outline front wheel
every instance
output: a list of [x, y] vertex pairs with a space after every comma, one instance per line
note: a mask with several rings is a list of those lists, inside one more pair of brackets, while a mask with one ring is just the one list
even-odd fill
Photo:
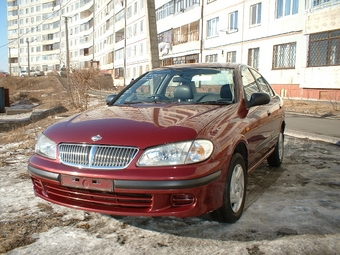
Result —
[[242, 215], [245, 201], [246, 193], [246, 168], [245, 164], [244, 159], [241, 154], [235, 153], [232, 158], [230, 164], [227, 175], [223, 198], [223, 206], [212, 212], [212, 216], [217, 220], [221, 222], [232, 223], [236, 222]]
[[280, 131], [280, 132], [276, 146], [273, 152], [267, 159], [269, 166], [276, 167], [280, 166], [282, 164], [284, 152], [284, 138], [283, 131]]

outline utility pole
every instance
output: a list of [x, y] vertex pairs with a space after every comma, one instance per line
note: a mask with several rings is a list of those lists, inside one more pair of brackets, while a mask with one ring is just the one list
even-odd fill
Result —
[[26, 44], [27, 42], [27, 46], [28, 60], [28, 77], [30, 77], [30, 55], [29, 42], [27, 38]]
[[9, 63], [9, 72], [12, 77], [12, 67], [11, 62], [12, 64], [11, 55], [11, 49], [9, 46], [8, 50], [9, 48], [9, 57], [8, 55]]
[[66, 63], [67, 67], [66, 65], [67, 73], [67, 78], [69, 77], [70, 69], [70, 61], [69, 50], [69, 46], [68, 29], [68, 17], [64, 17], [65, 19], [65, 28], [66, 44]]
[[71, 99], [71, 103], [74, 104], [74, 101], [71, 86], [69, 77], [70, 75], [70, 64], [69, 47], [68, 29], [68, 17], [64, 17], [65, 19], [65, 29], [66, 47], [66, 62], [67, 68], [66, 66], [67, 73], [66, 77], [67, 77], [68, 90], [68, 94], [69, 94]]
[[148, 36], [149, 44], [148, 42], [149, 52], [149, 62], [150, 70], [160, 67], [159, 53], [158, 46], [157, 27], [155, 11], [155, 0], [147, 0], [147, 16], [148, 32]]

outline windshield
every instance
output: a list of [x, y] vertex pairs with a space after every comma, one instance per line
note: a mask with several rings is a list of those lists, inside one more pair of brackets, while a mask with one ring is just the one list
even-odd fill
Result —
[[235, 94], [234, 73], [234, 69], [230, 68], [184, 68], [176, 69], [171, 68], [152, 71], [148, 73], [131, 85], [114, 103], [115, 105], [124, 104], [153, 103], [172, 103], [195, 104], [229, 104], [234, 103]]

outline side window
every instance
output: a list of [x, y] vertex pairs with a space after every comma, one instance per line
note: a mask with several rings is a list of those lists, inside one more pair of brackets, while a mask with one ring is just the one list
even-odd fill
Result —
[[270, 86], [264, 78], [264, 77], [259, 74], [259, 73], [254, 70], [252, 70], [253, 75], [254, 73], [255, 78], [259, 85], [261, 90], [266, 93], [270, 96], [271, 96], [271, 97], [275, 95], [273, 91]]
[[258, 87], [256, 82], [250, 71], [247, 67], [243, 67], [242, 70], [242, 81], [246, 97], [247, 100], [249, 101], [251, 97], [252, 94], [256, 92], [260, 92], [259, 87]]

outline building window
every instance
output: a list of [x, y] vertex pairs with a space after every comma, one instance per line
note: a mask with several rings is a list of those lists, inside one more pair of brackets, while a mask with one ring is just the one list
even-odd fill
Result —
[[174, 11], [174, 3], [175, 2], [171, 1], [162, 6], [156, 10], [156, 16], [157, 20], [160, 20], [172, 15], [173, 15]]
[[236, 51], [230, 51], [232, 52], [227, 52], [227, 60], [226, 60], [227, 62], [236, 63]]
[[219, 19], [218, 17], [207, 21], [207, 35], [208, 39], [210, 37], [218, 36], [218, 29], [219, 23]]
[[205, 62], [208, 62], [206, 63], [211, 62], [217, 62], [218, 54], [213, 54], [211, 55], [206, 55], [205, 60]]
[[137, 34], [137, 23], [133, 24], [133, 36], [136, 36]]
[[259, 48], [253, 48], [248, 50], [248, 60], [247, 64], [258, 70], [259, 68]]
[[141, 20], [140, 23], [140, 33], [143, 33], [144, 31], [144, 20]]
[[200, 0], [175, 0], [175, 12], [184, 12], [185, 10], [186, 9], [191, 6], [195, 4], [199, 4], [200, 2]]
[[272, 68], [275, 69], [290, 69], [295, 68], [296, 52], [296, 42], [292, 42], [294, 43], [290, 43], [278, 45], [274, 45], [273, 52], [273, 59]]
[[308, 67], [323, 66], [327, 66], [340, 65], [340, 30], [333, 30], [333, 31], [311, 34], [309, 37], [308, 60]]
[[128, 19], [132, 17], [132, 6], [130, 6], [129, 8], [128, 6], [127, 13], [127, 17]]
[[140, 43], [140, 55], [142, 56], [144, 53], [144, 43]]
[[138, 6], [136, 1], [134, 4], [134, 14], [137, 14], [138, 9], [137, 6]]
[[188, 38], [188, 41], [198, 41], [199, 39], [199, 21], [196, 21], [189, 24]]
[[133, 56], [135, 57], [137, 54], [137, 47], [135, 44], [133, 47]]
[[119, 78], [124, 77], [124, 68], [120, 67], [122, 68], [116, 68], [115, 71], [115, 78]]
[[184, 64], [185, 62], [185, 57], [183, 56], [181, 57], [174, 57], [173, 60], [173, 64]]
[[261, 10], [262, 4], [260, 3], [256, 3], [258, 4], [252, 5], [250, 7], [250, 25], [256, 25], [261, 24]]
[[169, 30], [168, 30], [159, 34], [158, 35], [158, 43], [161, 43], [162, 42], [171, 44], [172, 42], [172, 36], [173, 34], [171, 29]]
[[276, 7], [276, 17], [277, 19], [285, 16], [296, 14], [298, 13], [298, 10], [299, 0], [277, 0]]
[[[174, 46], [182, 43], [186, 43], [190, 41], [198, 41], [199, 23], [199, 21], [196, 21], [189, 24], [186, 24], [180, 27], [176, 28], [173, 29]], [[168, 31], [166, 33], [159, 36], [159, 42], [166, 42], [170, 43], [172, 41], [167, 40], [171, 38], [169, 37], [169, 33], [172, 33]], [[168, 38], [166, 41], [162, 40], [160, 40], [160, 38], [164, 37], [165, 36]]]
[[130, 39], [132, 36], [132, 26], [129, 26], [127, 29], [127, 39]]
[[133, 69], [133, 77], [136, 77], [137, 76], [136, 67], [133, 67], [132, 71]]
[[229, 32], [238, 31], [238, 11], [234, 11], [236, 12], [229, 13], [229, 25], [228, 30]]
[[330, 6], [336, 4], [338, 4], [339, 0], [311, 0], [311, 6], [314, 7], [322, 7], [320, 8]]
[[120, 50], [116, 50], [115, 53], [114, 59], [117, 60], [123, 59], [124, 57], [124, 49], [118, 49]]

